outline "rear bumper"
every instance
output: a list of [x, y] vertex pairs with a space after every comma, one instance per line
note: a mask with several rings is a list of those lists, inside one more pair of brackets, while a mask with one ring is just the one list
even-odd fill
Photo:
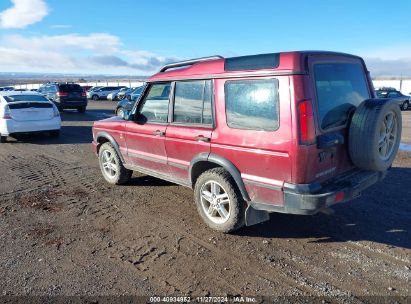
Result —
[[310, 215], [318, 213], [322, 209], [326, 208], [332, 205], [352, 200], [360, 196], [361, 192], [384, 178], [387, 172], [376, 172], [355, 170], [343, 175], [337, 177], [323, 184], [316, 183], [310, 184], [284, 184], [284, 205], [280, 206], [251, 202], [251, 206], [255, 209], [271, 212], [277, 212], [295, 214]]
[[60, 117], [56, 117], [47, 120], [31, 121], [25, 121], [7, 120], [3, 120], [0, 126], [0, 133], [5, 136], [22, 133], [34, 133], [39, 132], [56, 130], [60, 130], [61, 126], [61, 121]]
[[67, 101], [57, 101], [55, 102], [56, 106], [63, 108], [70, 109], [75, 109], [81, 107], [86, 107], [88, 104], [87, 98], [83, 100]]

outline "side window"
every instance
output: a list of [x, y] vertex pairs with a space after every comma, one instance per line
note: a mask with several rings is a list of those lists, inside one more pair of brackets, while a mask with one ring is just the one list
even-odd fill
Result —
[[396, 92], [390, 92], [388, 95], [388, 97], [399, 97], [399, 94]]
[[279, 128], [279, 113], [278, 90], [278, 80], [239, 80], [237, 81], [226, 81], [225, 88], [226, 110], [227, 123], [230, 128], [256, 130], [273, 131]]
[[140, 114], [146, 122], [153, 122], [166, 123], [168, 120], [168, 116], [169, 98], [171, 85], [168, 81], [168, 83], [163, 83], [153, 84], [149, 89], [147, 94], [141, 104], [139, 112]]
[[174, 109], [173, 122], [179, 123], [212, 125], [211, 98], [211, 80], [203, 80], [201, 81], [196, 81], [176, 82], [175, 90]]
[[52, 84], [49, 88], [48, 86], [48, 91], [51, 93], [56, 93], [57, 91], [57, 87], [53, 85]]

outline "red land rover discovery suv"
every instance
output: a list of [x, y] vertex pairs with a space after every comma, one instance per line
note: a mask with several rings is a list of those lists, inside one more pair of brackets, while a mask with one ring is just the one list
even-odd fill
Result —
[[115, 117], [95, 122], [93, 129], [93, 148], [98, 157], [103, 176], [111, 184], [122, 184], [129, 180], [134, 170], [194, 189], [195, 200], [200, 217], [212, 228], [224, 232], [231, 232], [245, 225], [250, 225], [267, 220], [270, 212], [301, 214], [314, 214], [332, 205], [357, 198], [362, 191], [383, 178], [390, 167], [398, 150], [402, 126], [399, 105], [386, 99], [376, 99], [372, 83], [364, 62], [360, 57], [340, 53], [310, 51], [306, 52], [289, 52], [227, 58], [216, 56], [185, 61], [167, 65], [149, 79], [143, 92], [131, 112], [125, 113], [123, 118]]

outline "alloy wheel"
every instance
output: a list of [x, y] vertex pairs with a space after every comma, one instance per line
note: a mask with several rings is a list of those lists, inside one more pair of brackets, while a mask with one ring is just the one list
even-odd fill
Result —
[[379, 155], [382, 160], [386, 160], [390, 158], [394, 150], [397, 139], [398, 121], [396, 114], [392, 110], [385, 115], [380, 130], [380, 134], [378, 143]]
[[105, 149], [102, 153], [101, 158], [101, 163], [105, 174], [110, 178], [114, 178], [116, 175], [119, 169], [118, 170], [118, 165], [114, 156], [110, 151], [106, 150]]
[[206, 216], [213, 222], [217, 224], [223, 224], [229, 219], [231, 211], [231, 202], [229, 196], [225, 190], [217, 181], [211, 180], [202, 185], [200, 192], [201, 198], [201, 205]]

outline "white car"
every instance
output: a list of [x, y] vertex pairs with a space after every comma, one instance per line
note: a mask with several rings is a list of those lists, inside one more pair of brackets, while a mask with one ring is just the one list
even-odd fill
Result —
[[61, 120], [59, 112], [56, 106], [46, 98], [38, 93], [27, 91], [0, 91], [0, 142], [5, 142], [8, 136], [18, 135], [22, 133], [47, 132], [54, 136], [59, 136], [61, 125]]
[[109, 86], [105, 87], [102, 87], [96, 90], [90, 91], [87, 92], [87, 98], [96, 101], [100, 99], [107, 99], [107, 96], [112, 93], [116, 93], [121, 90], [120, 89], [124, 88], [124, 86], [115, 87]]

